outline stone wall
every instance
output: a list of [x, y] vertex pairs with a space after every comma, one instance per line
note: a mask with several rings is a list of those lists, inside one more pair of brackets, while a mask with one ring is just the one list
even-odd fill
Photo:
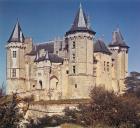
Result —
[[38, 120], [36, 119], [41, 118], [45, 116], [46, 115], [50, 116], [55, 115], [64, 115], [64, 114], [63, 110], [67, 107], [72, 108], [77, 108], [75, 107], [79, 104], [31, 104], [29, 107], [29, 109], [26, 114], [25, 117], [26, 119], [31, 118], [29, 119]]

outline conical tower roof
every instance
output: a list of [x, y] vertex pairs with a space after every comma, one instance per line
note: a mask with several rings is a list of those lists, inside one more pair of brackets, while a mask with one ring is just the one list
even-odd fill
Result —
[[105, 54], [109, 54], [110, 56], [111, 53], [105, 44], [103, 40], [99, 39], [97, 40], [96, 41], [94, 45], [94, 52], [97, 53], [95, 52], [100, 52]]
[[17, 22], [15, 25], [11, 35], [8, 41], [9, 43], [12, 42], [24, 42], [24, 38], [25, 39], [22, 31], [20, 25], [18, 21]]
[[82, 8], [82, 7], [81, 3], [80, 6], [75, 18], [73, 24], [71, 28], [67, 33], [66, 31], [66, 35], [77, 32], [81, 32], [79, 31], [84, 32], [88, 32], [93, 34], [97, 33], [95, 32], [91, 29], [89, 23], [88, 22], [87, 15], [86, 17], [85, 13]]
[[112, 42], [108, 45], [111, 47], [117, 46], [129, 48], [130, 47], [126, 45], [128, 44], [126, 44], [122, 35], [119, 28], [116, 28], [118, 29], [114, 31], [112, 35]]

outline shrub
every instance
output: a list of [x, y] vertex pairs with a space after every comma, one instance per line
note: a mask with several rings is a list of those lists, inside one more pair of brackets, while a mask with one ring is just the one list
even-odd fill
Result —
[[16, 128], [18, 127], [20, 122], [23, 118], [23, 114], [21, 112], [20, 114], [20, 109], [18, 107], [19, 100], [16, 94], [11, 95], [13, 96], [6, 96], [0, 99], [3, 100], [1, 105], [0, 106], [0, 127], [3, 128]]
[[[105, 88], [100, 87], [96, 87], [92, 89], [90, 94], [91, 100], [89, 104], [80, 104], [77, 109], [70, 110], [68, 109], [65, 110], [65, 114], [71, 122], [81, 124], [87, 127], [88, 126], [95, 126], [98, 124], [103, 124], [111, 127], [118, 127], [120, 126], [125, 128], [127, 128], [122, 125], [125, 125], [130, 124], [134, 127], [139, 127], [140, 122], [139, 119], [138, 113], [140, 108], [136, 107], [136, 103], [140, 102], [136, 97], [121, 96], [117, 96], [112, 92], [110, 92], [103, 89]], [[136, 102], [132, 102], [136, 100], [138, 102], [134, 103]]]

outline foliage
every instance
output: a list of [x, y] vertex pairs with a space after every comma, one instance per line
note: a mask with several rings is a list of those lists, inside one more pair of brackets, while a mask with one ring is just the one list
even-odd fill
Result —
[[[94, 87], [96, 88], [93, 88], [90, 94], [91, 100], [89, 104], [83, 104], [79, 105], [78, 109], [75, 109], [71, 110], [67, 108], [66, 110], [65, 108], [65, 114], [68, 119], [69, 120], [73, 123], [76, 123], [81, 124], [87, 127], [88, 126], [94, 126], [94, 127], [98, 124], [103, 124], [108, 126], [117, 127], [121, 126], [123, 123], [124, 125], [129, 124], [134, 125], [134, 127], [139, 126], [140, 124], [139, 118], [138, 115], [139, 108], [137, 106], [136, 108], [136, 103], [140, 103], [139, 99], [138, 99], [135, 97], [132, 98], [127, 96], [116, 96], [113, 92], [105, 91], [104, 88], [98, 87]], [[132, 103], [132, 101], [134, 101], [136, 100], [137, 102]]]
[[[4, 97], [0, 99], [5, 101], [1, 102], [4, 103], [0, 105], [0, 120], [1, 118], [0, 123], [0, 127], [3, 128], [17, 128], [19, 125], [20, 120], [23, 119], [23, 115], [21, 114], [19, 109], [18, 107], [18, 103], [20, 102], [16, 94], [13, 94], [13, 96], [10, 96], [9, 95], [10, 99], [8, 99], [8, 95], [6, 98]], [[3, 100], [6, 99], [7, 99], [9, 100]]]
[[64, 117], [62, 116], [57, 115], [49, 116], [45, 115], [47, 116], [41, 117], [43, 118], [39, 118], [38, 117], [37, 122], [33, 122], [35, 121], [32, 119], [30, 121], [30, 125], [29, 123], [28, 128], [43, 128], [47, 126], [51, 126], [52, 127], [57, 126], [64, 123], [65, 121]]

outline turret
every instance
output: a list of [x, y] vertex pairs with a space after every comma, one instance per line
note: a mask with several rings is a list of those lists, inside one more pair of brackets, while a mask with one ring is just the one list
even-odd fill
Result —
[[72, 91], [77, 93], [71, 95], [73, 95], [73, 99], [75, 97], [79, 97], [79, 98], [83, 96], [87, 97], [89, 93], [87, 90], [90, 88], [88, 87], [93, 85], [93, 45], [93, 41], [95, 33], [91, 28], [89, 25], [87, 17], [84, 12], [82, 8], [81, 3], [80, 6], [75, 18], [72, 26], [69, 31], [66, 32], [65, 37], [68, 47], [69, 68], [69, 84], [71, 89], [75, 89]]
[[17, 92], [25, 90], [25, 47], [26, 49], [25, 43], [25, 39], [22, 31], [18, 21], [17, 22], [8, 41], [7, 42], [6, 48], [7, 48], [7, 78], [7, 94], [11, 94], [13, 92]]
[[127, 76], [128, 72], [128, 52], [129, 46], [126, 44], [120, 31], [118, 27], [117, 30], [113, 32], [112, 37], [112, 41], [109, 45], [109, 49], [111, 50], [112, 54], [112, 80], [113, 78], [112, 83], [113, 87], [114, 85], [114, 90], [118, 93], [123, 93], [125, 89], [124, 80]]

